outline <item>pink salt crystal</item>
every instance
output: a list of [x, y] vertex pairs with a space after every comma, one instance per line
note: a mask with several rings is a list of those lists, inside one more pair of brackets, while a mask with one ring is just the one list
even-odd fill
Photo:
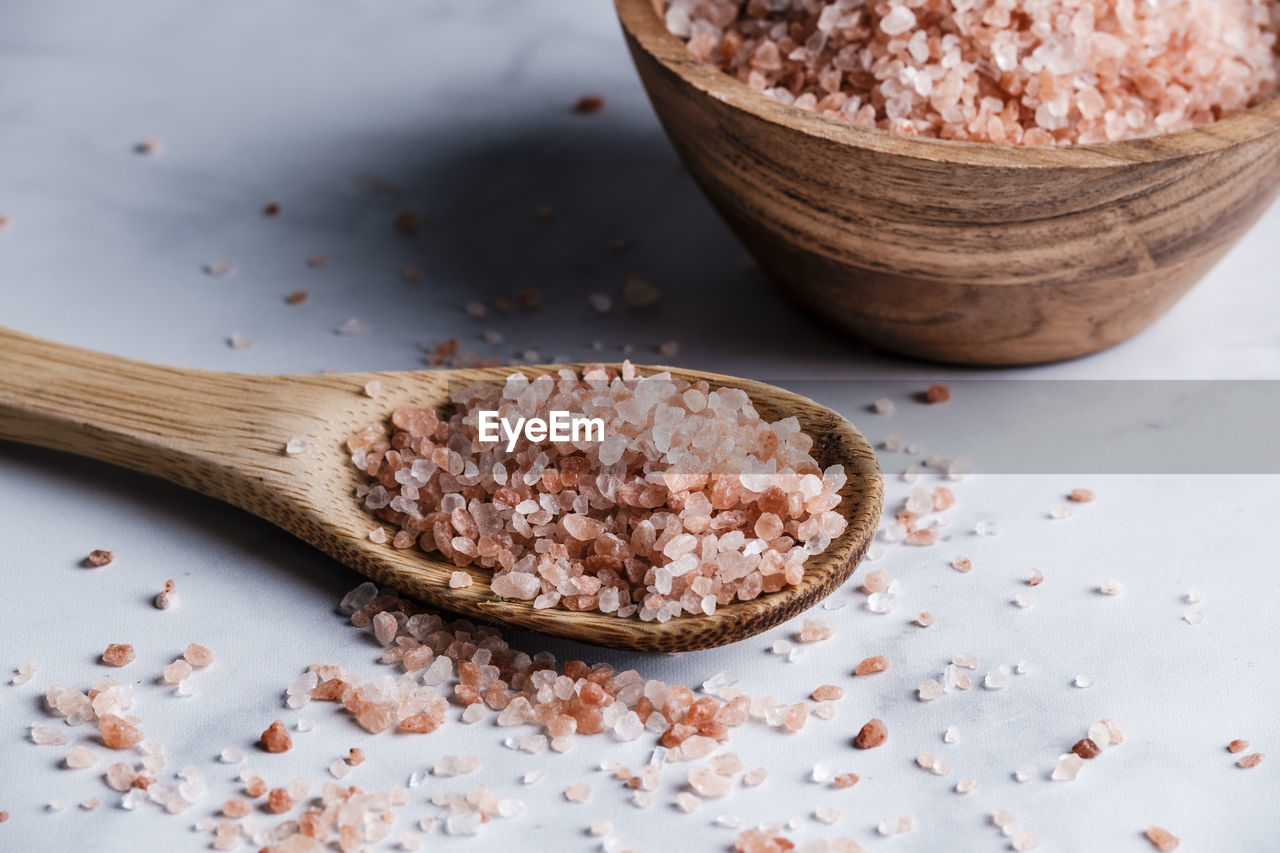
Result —
[[272, 753], [284, 752], [291, 748], [292, 740], [282, 721], [277, 719], [261, 734], [259, 743], [263, 750]]
[[591, 797], [591, 786], [583, 781], [569, 786], [564, 792], [564, 797], [568, 802], [578, 804], [584, 803]]
[[972, 792], [978, 788], [979, 784], [978, 780], [966, 778], [958, 780], [954, 788], [955, 792], [959, 794], [967, 794]]
[[887, 573], [883, 569], [870, 571], [865, 577], [863, 584], [865, 590], [870, 593], [883, 593], [887, 591], [889, 586], [889, 579]]
[[135, 746], [141, 743], [143, 736], [141, 731], [134, 723], [115, 715], [108, 714], [99, 718], [99, 736], [105, 746], [112, 749], [123, 749]]
[[912, 546], [922, 546], [924, 547], [936, 545], [940, 540], [940, 532], [937, 527], [926, 527], [910, 531], [903, 540], [904, 544]]
[[1030, 830], [1022, 829], [1017, 832], [1011, 845], [1013, 850], [1022, 852], [1036, 849], [1039, 845], [1038, 838]]
[[859, 749], [870, 749], [878, 747], [886, 741], [888, 733], [885, 724], [879, 718], [874, 718], [865, 723], [854, 739], [854, 745]]
[[209, 649], [201, 645], [194, 643], [190, 643], [185, 650], [182, 657], [193, 667], [201, 668], [209, 666], [214, 661], [214, 655]]
[[917, 697], [919, 701], [931, 701], [941, 696], [945, 691], [944, 686], [935, 679], [928, 679], [920, 684], [917, 690]]
[[822, 620], [804, 619], [798, 637], [799, 641], [805, 643], [817, 642], [829, 639], [834, 634], [834, 630], [830, 624]]
[[1067, 497], [1070, 501], [1081, 503], [1091, 502], [1095, 499], [1095, 495], [1091, 490], [1083, 488], [1076, 488], [1067, 493]]
[[86, 747], [80, 746], [72, 746], [68, 751], [65, 757], [65, 764], [67, 768], [74, 769], [82, 769], [94, 766], [99, 761], [99, 755], [94, 751]]
[[782, 723], [782, 728], [789, 732], [797, 732], [803, 728], [807, 719], [809, 711], [808, 707], [806, 703], [801, 702], [790, 705], [786, 710]]
[[190, 675], [192, 671], [192, 667], [186, 660], [178, 659], [164, 667], [163, 675], [164, 679], [167, 683], [174, 684], [178, 683]]
[[472, 585], [472, 578], [469, 573], [462, 571], [455, 571], [450, 574], [449, 587], [455, 589], [468, 587]]
[[1043, 583], [1044, 577], [1042, 573], [1037, 569], [1033, 569], [1028, 577], [1026, 581], [1027, 585], [1032, 586], [1037, 586]]
[[285, 813], [293, 807], [293, 802], [288, 792], [285, 788], [273, 788], [268, 794], [268, 800], [267, 807], [272, 813], [279, 814]]
[[393, 614], [383, 611], [374, 615], [372, 621], [375, 637], [379, 643], [385, 646], [390, 644], [395, 638], [398, 628], [398, 624]]
[[132, 765], [122, 762], [117, 762], [108, 767], [105, 776], [108, 786], [118, 792], [126, 792], [132, 788], [137, 775]]
[[1257, 766], [1264, 759], [1264, 754], [1260, 753], [1252, 753], [1242, 757], [1236, 761], [1236, 766], [1243, 769], [1247, 769]]
[[968, 573], [972, 568], [972, 564], [968, 557], [957, 557], [952, 560], [951, 564], [952, 568], [961, 573]]
[[114, 558], [113, 551], [97, 549], [90, 552], [84, 561], [86, 566], [92, 568], [99, 568], [110, 564]]
[[1230, 753], [1238, 753], [1243, 751], [1249, 747], [1249, 743], [1247, 740], [1239, 739], [1234, 739], [1228, 744], [1227, 749]]
[[133, 647], [129, 644], [113, 644], [108, 645], [102, 656], [103, 663], [113, 667], [121, 667], [126, 665], [135, 659], [135, 653]]
[[811, 694], [811, 698], [816, 701], [838, 700], [844, 696], [844, 689], [834, 685], [827, 684], [816, 688]]
[[675, 799], [675, 804], [678, 809], [685, 813], [691, 813], [699, 808], [701, 804], [700, 800], [695, 794], [688, 792], [679, 792]]
[[861, 676], [881, 672], [887, 670], [891, 664], [885, 655], [876, 655], [863, 659], [857, 666], [854, 671], [854, 676]]
[[930, 613], [926, 611], [918, 614], [915, 620], [916, 624], [921, 627], [931, 627], [935, 622], [935, 617]]
[[1180, 847], [1180, 840], [1167, 830], [1155, 825], [1151, 825], [1145, 830], [1145, 835], [1148, 840], [1155, 848], [1163, 853], [1171, 853]]

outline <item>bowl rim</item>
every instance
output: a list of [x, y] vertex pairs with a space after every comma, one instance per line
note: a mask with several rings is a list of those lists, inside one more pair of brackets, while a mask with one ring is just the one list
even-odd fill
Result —
[[658, 11], [659, 0], [614, 0], [615, 9], [629, 42], [643, 50], [669, 72], [707, 96], [768, 123], [840, 145], [908, 158], [947, 164], [1018, 169], [1053, 168], [1098, 168], [1161, 162], [1209, 154], [1266, 136], [1280, 128], [1280, 94], [1240, 113], [1200, 127], [1157, 136], [1111, 142], [1055, 147], [1041, 147], [915, 137], [875, 128], [865, 128], [800, 109], [773, 100], [689, 53], [684, 42], [670, 32]]

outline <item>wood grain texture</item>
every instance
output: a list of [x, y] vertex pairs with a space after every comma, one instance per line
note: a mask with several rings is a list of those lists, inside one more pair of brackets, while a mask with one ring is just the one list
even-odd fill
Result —
[[923, 139], [859, 127], [779, 104], [696, 59], [667, 30], [655, 9], [662, 0], [615, 0], [628, 45], [655, 110], [679, 155], [702, 189], [766, 272], [785, 292], [824, 321], [883, 349], [934, 360], [985, 365], [1029, 364], [1076, 357], [1113, 345], [1147, 326], [1192, 286], [1252, 225], [1280, 191], [1280, 98], [1204, 128], [1148, 139], [1065, 148], [1034, 148]]
[[[0, 328], [0, 438], [68, 451], [158, 476], [234, 505], [274, 523], [373, 580], [426, 603], [487, 622], [512, 625], [603, 646], [651, 652], [681, 651], [722, 645], [759, 633], [805, 610], [840, 586], [858, 566], [881, 519], [883, 486], [875, 454], [859, 432], [842, 417], [804, 397], [758, 382], [673, 368], [640, 368], [643, 373], [669, 369], [677, 377], [743, 389], [769, 421], [793, 415], [815, 440], [813, 455], [822, 466], [843, 463], [849, 476], [840, 509], [850, 521], [847, 529], [826, 552], [809, 560], [801, 585], [718, 609], [714, 615], [681, 617], [662, 624], [559, 609], [535, 610], [529, 602], [499, 600], [489, 589], [490, 571], [472, 567], [473, 586], [450, 590], [447, 580], [456, 567], [414, 550], [401, 551], [369, 541], [366, 534], [379, 523], [353, 494], [365, 477], [350, 464], [345, 438], [372, 423], [383, 424], [400, 405], [439, 406], [447, 402], [450, 383], [503, 382], [511, 368], [292, 376], [237, 375], [150, 365], [70, 347]], [[308, 439], [310, 451], [297, 457], [284, 455], [284, 444], [295, 435]], [[364, 384], [376, 377], [385, 389], [375, 400], [363, 395]], [[546, 372], [547, 366], [521, 369]]]

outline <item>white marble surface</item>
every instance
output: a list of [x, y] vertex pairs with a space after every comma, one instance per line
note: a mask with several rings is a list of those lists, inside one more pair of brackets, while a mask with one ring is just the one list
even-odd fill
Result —
[[[1092, 359], [996, 374], [938, 368], [872, 355], [816, 326], [775, 294], [687, 179], [650, 114], [607, 3], [428, 0], [418, 3], [138, 0], [127, 5], [50, 2], [0, 5], [0, 211], [0, 324], [70, 343], [164, 363], [251, 372], [418, 368], [421, 342], [458, 336], [466, 350], [505, 358], [535, 347], [543, 359], [620, 355], [620, 344], [653, 361], [658, 342], [679, 341], [678, 364], [795, 383], [854, 419], [876, 441], [896, 431], [944, 455], [974, 452], [990, 397], [975, 393], [933, 410], [910, 401], [925, 377], [1124, 379], [1280, 378], [1275, 208], [1210, 276], [1148, 332]], [[1136, 465], [1120, 474], [986, 474], [960, 484], [945, 544], [926, 552], [887, 545], [881, 562], [905, 587], [897, 611], [872, 615], [852, 586], [835, 594], [837, 638], [789, 665], [764, 650], [793, 626], [726, 649], [674, 658], [636, 657], [513, 635], [522, 648], [601, 659], [692, 684], [728, 667], [743, 673], [742, 689], [795, 702], [824, 681], [850, 688], [836, 719], [792, 736], [750, 725], [732, 739], [748, 766], [771, 765], [769, 783], [684, 816], [670, 807], [685, 768], [669, 768], [657, 807], [642, 812], [595, 766], [605, 754], [639, 765], [649, 746], [585, 740], [565, 757], [530, 757], [501, 748], [502, 730], [457, 725], [418, 741], [365, 735], [327, 708], [288, 756], [250, 759], [275, 782], [303, 774], [318, 781], [330, 759], [359, 744], [372, 756], [350, 781], [384, 789], [444, 753], [477, 752], [485, 763], [479, 774], [415, 788], [403, 825], [434, 811], [425, 797], [481, 783], [530, 800], [530, 814], [488, 827], [478, 840], [436, 838], [429, 843], [475, 849], [595, 850], [582, 828], [597, 814], [613, 819], [626, 846], [644, 850], [724, 850], [733, 832], [711, 825], [717, 813], [775, 822], [802, 816], [798, 839], [850, 834], [870, 850], [999, 850], [1008, 846], [986, 816], [1003, 803], [1054, 850], [1145, 850], [1139, 832], [1151, 821], [1170, 827], [1190, 850], [1265, 850], [1280, 827], [1274, 759], [1249, 772], [1235, 769], [1222, 744], [1238, 736], [1279, 755], [1280, 641], [1274, 626], [1274, 477], [1159, 475]], [[231, 792], [234, 769], [212, 761], [223, 745], [248, 744], [281, 709], [281, 690], [314, 659], [377, 670], [375, 649], [331, 611], [358, 577], [262, 522], [162, 483], [62, 454], [0, 444], [0, 507], [9, 613], [0, 623], [0, 666], [40, 661], [32, 684], [0, 687], [1, 849], [205, 849], [191, 825]], [[87, 687], [105, 644], [134, 643], [141, 716], [180, 766], [202, 764], [215, 785], [205, 802], [180, 817], [124, 812], [92, 771], [59, 770], [60, 750], [20, 742], [51, 681]], [[912, 688], [966, 649], [990, 666], [1026, 658], [1032, 670], [1008, 687], [916, 703]], [[1044, 780], [1054, 758], [1102, 714], [1119, 720], [1130, 738], [1068, 785]], [[216, 668], [197, 677], [200, 698], [176, 699], [151, 680], [192, 639], [219, 653]], [[593, 315], [586, 294], [619, 292], [628, 272], [647, 274], [666, 294], [657, 309]], [[544, 293], [540, 313], [469, 320], [462, 304], [532, 286]], [[829, 792], [803, 780], [822, 758], [863, 776], [853, 791]], [[889, 746], [855, 754], [848, 740], [872, 714], [890, 723]], [[1075, 484], [1096, 488], [1100, 501], [1059, 522], [1046, 515]], [[876, 680], [852, 682], [847, 670], [871, 652], [890, 654], [895, 668]], [[917, 833], [885, 841], [874, 834], [882, 817], [911, 812], [921, 820]], [[166, 577], [180, 585], [182, 606], [161, 614], [146, 603]], [[956, 770], [941, 780], [913, 766], [919, 751], [947, 754]], [[1048, 578], [1027, 611], [1009, 604], [1034, 566]], [[1181, 596], [1193, 585], [1204, 591], [1204, 624], [1187, 625]], [[585, 119], [568, 108], [588, 90], [609, 98], [605, 112]], [[76, 562], [95, 547], [114, 548], [118, 564], [92, 573]], [[565, 806], [559, 792], [581, 778], [596, 788], [588, 806]], [[389, 226], [402, 208], [422, 214], [423, 232], [406, 239]], [[831, 828], [805, 817], [819, 803], [844, 811]], [[981, 517], [999, 517], [1004, 532], [988, 539], [969, 532]], [[900, 411], [882, 420], [864, 407], [888, 392]], [[983, 788], [965, 798], [949, 791], [959, 776], [980, 778]], [[534, 765], [550, 771], [541, 784], [521, 789], [517, 776]], [[1127, 586], [1115, 600], [1091, 592], [1112, 575]], [[141, 157], [131, 147], [147, 135], [162, 141], [161, 154]], [[1009, 772], [1032, 762], [1041, 778], [1019, 786]], [[351, 316], [370, 324], [361, 336], [333, 334]], [[422, 284], [404, 284], [397, 271], [412, 263], [425, 271]], [[924, 608], [940, 617], [928, 631], [908, 624]], [[208, 277], [203, 264], [231, 261], [233, 276]], [[977, 566], [968, 576], [946, 567], [961, 552]], [[106, 805], [91, 815], [73, 805], [91, 795]], [[51, 797], [70, 801], [66, 814], [42, 813]], [[282, 301], [295, 288], [312, 294], [301, 308]], [[251, 349], [229, 349], [230, 333], [249, 335]], [[939, 740], [951, 723], [962, 733], [955, 746]], [[274, 220], [257, 213], [272, 200], [284, 209]], [[1069, 686], [1080, 672], [1094, 677], [1091, 689]], [[318, 252], [331, 260], [324, 270], [305, 265]], [[479, 339], [490, 328], [505, 336], [500, 346]], [[907, 484], [889, 484], [895, 508]]]

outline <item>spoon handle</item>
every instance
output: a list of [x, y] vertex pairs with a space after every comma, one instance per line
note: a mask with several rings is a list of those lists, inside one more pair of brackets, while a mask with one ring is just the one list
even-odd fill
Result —
[[276, 486], [287, 477], [282, 450], [285, 439], [266, 425], [278, 422], [287, 395], [280, 394], [281, 381], [296, 377], [262, 377], [209, 372], [154, 365], [68, 346], [0, 327], [0, 438], [79, 454], [165, 479], [241, 506], [264, 485]]

